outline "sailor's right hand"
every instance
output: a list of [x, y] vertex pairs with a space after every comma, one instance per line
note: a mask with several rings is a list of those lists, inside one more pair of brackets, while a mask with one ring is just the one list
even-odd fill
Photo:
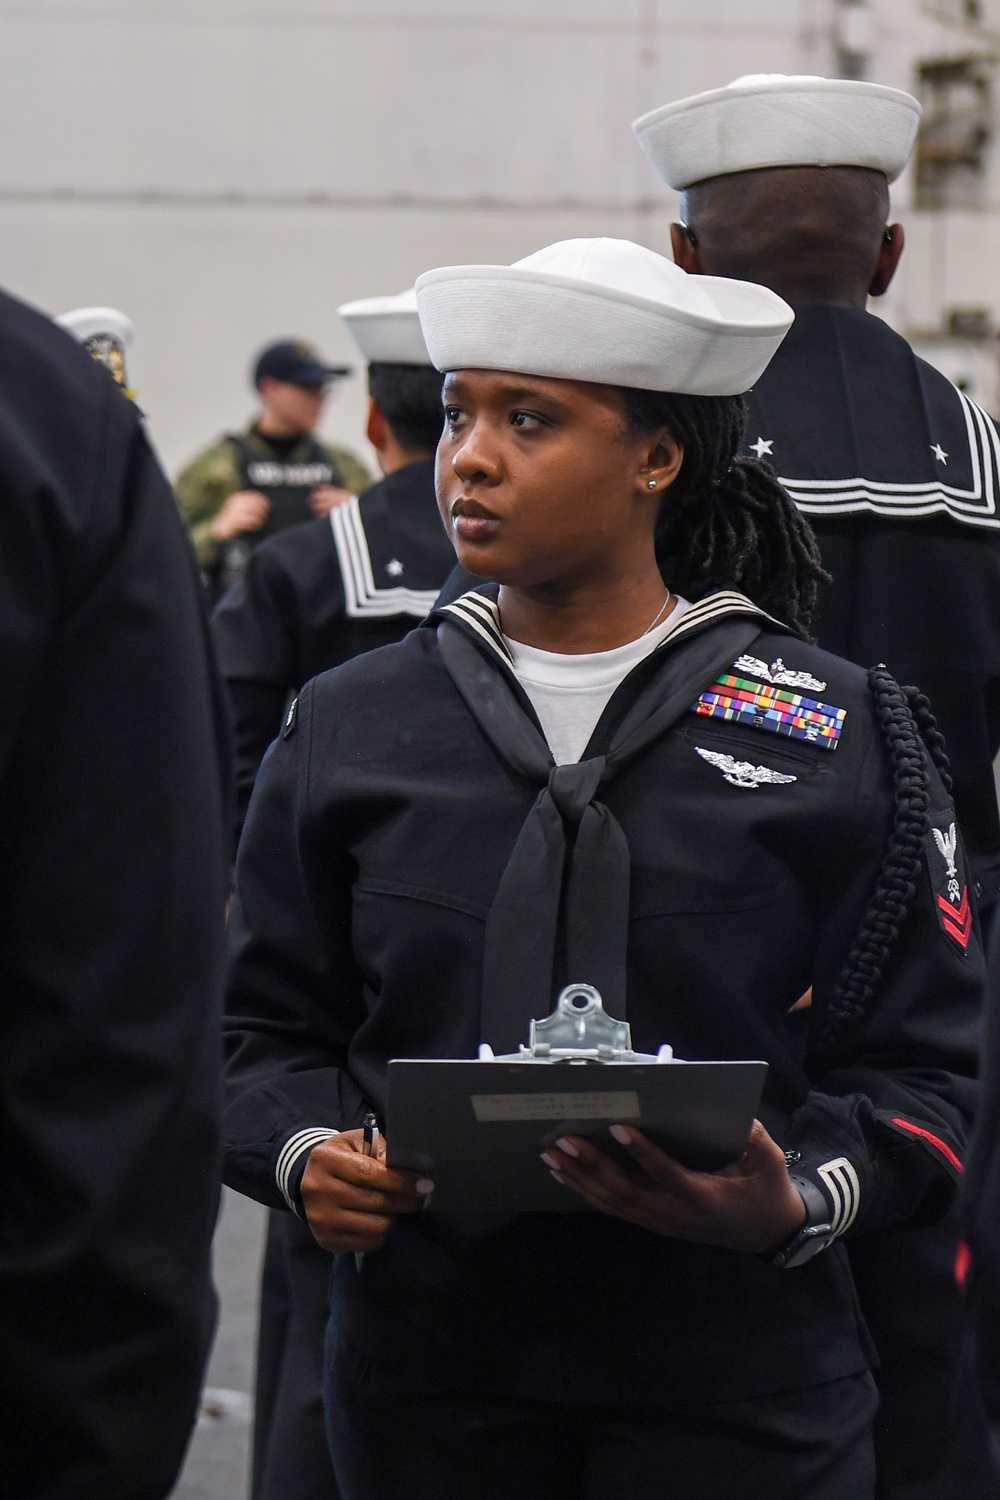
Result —
[[264, 525], [271, 508], [271, 503], [264, 494], [249, 489], [230, 494], [212, 521], [210, 529], [215, 541], [226, 542], [246, 532], [256, 532]]
[[332, 1253], [378, 1251], [389, 1237], [397, 1214], [420, 1212], [429, 1200], [434, 1184], [415, 1173], [389, 1168], [385, 1162], [384, 1138], [380, 1137], [375, 1158], [363, 1155], [364, 1132], [358, 1129], [336, 1135], [312, 1149], [300, 1187], [302, 1201], [312, 1233], [321, 1246]]

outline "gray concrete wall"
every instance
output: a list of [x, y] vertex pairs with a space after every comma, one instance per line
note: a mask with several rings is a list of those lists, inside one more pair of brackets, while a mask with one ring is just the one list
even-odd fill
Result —
[[[139, 327], [131, 372], [162, 453], [171, 467], [250, 410], [245, 374], [251, 350], [273, 336], [306, 334], [339, 359], [351, 351], [333, 310], [347, 298], [401, 289], [429, 265], [468, 260], [509, 261], [561, 236], [602, 233], [632, 236], [663, 249], [674, 204], [633, 142], [629, 121], [648, 107], [749, 71], [832, 71], [831, 0], [569, 0], [0, 0], [0, 282], [51, 312], [98, 301], [121, 306]], [[889, 81], [907, 84], [922, 28], [915, 0], [878, 0], [880, 67]], [[332, 403], [326, 427], [339, 440], [358, 442], [364, 402], [357, 379]]]

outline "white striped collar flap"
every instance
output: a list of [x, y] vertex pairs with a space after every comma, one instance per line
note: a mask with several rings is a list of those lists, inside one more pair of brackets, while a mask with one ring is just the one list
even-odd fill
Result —
[[[738, 615], [757, 617], [785, 634], [790, 628], [762, 610], [743, 594], [735, 590], [720, 590], [693, 604], [677, 627], [664, 641], [657, 651], [672, 647], [677, 641], [727, 616]], [[474, 632], [510, 668], [513, 660], [503, 634], [497, 600], [490, 594], [473, 590], [441, 608], [438, 615], [450, 615]]]
[[330, 511], [330, 522], [344, 586], [346, 614], [352, 618], [387, 618], [404, 615], [422, 620], [431, 612], [438, 595], [438, 590], [413, 590], [401, 585], [381, 588], [376, 585], [368, 540], [365, 531], [358, 498], [354, 496], [350, 501]]

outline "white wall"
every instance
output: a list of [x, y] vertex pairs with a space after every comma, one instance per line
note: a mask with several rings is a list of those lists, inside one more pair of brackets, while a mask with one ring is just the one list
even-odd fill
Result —
[[[832, 71], [832, 0], [479, 0], [0, 0], [0, 283], [51, 312], [100, 301], [123, 307], [138, 325], [130, 374], [170, 467], [250, 410], [245, 372], [253, 349], [273, 337], [301, 333], [339, 359], [351, 351], [333, 310], [344, 299], [401, 289], [429, 265], [466, 260], [510, 260], [560, 236], [600, 233], [628, 235], [664, 249], [674, 204], [634, 143], [628, 123], [646, 108], [751, 71]], [[878, 77], [908, 86], [916, 51], [936, 35], [914, 0], [878, 0]], [[363, 393], [356, 379], [332, 403], [329, 433], [360, 448]], [[888, 314], [902, 317], [933, 271], [915, 254], [912, 292], [905, 277]], [[993, 265], [976, 252], [976, 275], [994, 295]]]

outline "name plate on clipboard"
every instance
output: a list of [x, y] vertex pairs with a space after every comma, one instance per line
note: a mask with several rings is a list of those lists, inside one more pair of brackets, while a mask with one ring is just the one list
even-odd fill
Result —
[[483, 1046], [479, 1060], [392, 1060], [388, 1070], [387, 1148], [389, 1165], [430, 1175], [436, 1184], [429, 1212], [460, 1214], [591, 1211], [581, 1198], [554, 1181], [539, 1154], [563, 1134], [587, 1137], [634, 1170], [631, 1158], [608, 1133], [614, 1122], [635, 1126], [686, 1166], [711, 1172], [732, 1163], [745, 1149], [761, 1097], [767, 1066], [763, 1061], [680, 1062], [663, 1046], [657, 1055], [633, 1052], [628, 1025], [607, 1016], [596, 990], [576, 984], [563, 991], [552, 1016], [532, 1024], [530, 1042], [517, 1053], [498, 1058]]

